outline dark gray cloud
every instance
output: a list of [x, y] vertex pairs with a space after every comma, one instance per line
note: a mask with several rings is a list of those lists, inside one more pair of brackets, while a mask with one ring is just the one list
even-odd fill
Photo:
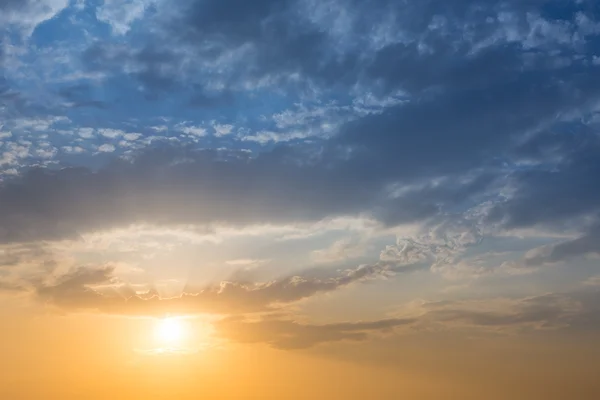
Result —
[[[491, 83], [510, 82], [516, 74], [528, 69], [553, 70], [558, 58], [563, 56], [571, 61], [585, 43], [576, 18], [575, 10], [594, 17], [597, 11], [584, 2], [559, 14], [551, 12], [552, 1], [533, 1], [529, 2], [461, 1], [443, 5], [424, 2], [413, 4], [384, 1], [329, 1], [317, 8], [308, 1], [289, 0], [281, 1], [265, 0], [249, 3], [237, 0], [218, 1], [188, 0], [178, 3], [172, 11], [160, 13], [153, 21], [161, 28], [154, 30], [151, 41], [134, 49], [121, 48], [110, 50], [106, 45], [94, 44], [84, 55], [84, 64], [94, 70], [118, 71], [124, 62], [137, 65], [132, 74], [151, 90], [180, 89], [191, 81], [204, 83], [216, 78], [228, 86], [247, 81], [256, 82], [268, 77], [273, 84], [285, 82], [293, 74], [298, 74], [302, 79], [345, 90], [359, 83], [367, 86], [369, 90], [388, 92], [398, 88], [420, 96], [428, 90], [464, 90], [483, 89]], [[332, 9], [344, 9], [348, 18], [336, 25]], [[381, 29], [381, 36], [403, 36], [402, 42], [388, 43], [373, 33]], [[197, 67], [187, 72], [185, 66], [191, 62]], [[212, 65], [221, 59], [228, 61], [224, 64]]]
[[[586, 68], [580, 71], [520, 73], [508, 81], [496, 81], [491, 78], [489, 84], [479, 89], [443, 93], [433, 98], [396, 106], [380, 114], [360, 119], [343, 127], [339, 136], [333, 139], [336, 144], [353, 148], [356, 158], [349, 160], [349, 165], [356, 163], [355, 168], [365, 168], [363, 173], [377, 176], [392, 174], [399, 179], [403, 174], [414, 179], [422, 175], [431, 176], [445, 175], [476, 168], [499, 166], [513, 150], [514, 140], [529, 132], [537, 130], [545, 124], [550, 124], [559, 114], [588, 109], [600, 95], [600, 86], [593, 82], [596, 68]], [[567, 78], [567, 82], [552, 80], [563, 73]], [[489, 69], [490, 77], [495, 76], [494, 71]]]
[[[121, 73], [123, 64], [133, 65], [131, 75], [146, 88], [151, 98], [157, 98], [162, 93], [177, 90], [182, 91], [189, 87], [190, 81], [203, 87], [215, 78], [229, 86], [242, 80], [259, 80], [269, 75], [280, 78], [285, 74], [300, 73], [304, 75], [326, 74], [328, 66], [322, 67], [326, 57], [330, 59], [329, 48], [325, 48], [327, 33], [304, 21], [297, 8], [298, 1], [281, 1], [265, 0], [249, 3], [237, 0], [228, 0], [223, 2], [190, 0], [177, 3], [177, 12], [161, 13], [162, 17], [156, 17], [156, 24], [160, 27], [150, 41], [134, 48], [97, 43], [93, 44], [82, 56], [83, 65], [90, 71]], [[240, 62], [235, 65], [212, 65], [222, 57], [226, 59], [231, 52], [240, 52]], [[348, 66], [346, 61], [327, 60], [326, 64], [336, 62], [340, 66], [330, 76], [336, 76]], [[213, 97], [221, 98], [221, 94], [217, 93]], [[189, 68], [191, 62], [195, 67]]]
[[215, 108], [223, 106], [230, 106], [235, 104], [235, 97], [231, 91], [222, 90], [216, 93], [197, 85], [192, 88], [192, 93], [189, 99], [189, 106], [200, 108]]
[[[369, 212], [372, 206], [380, 205], [383, 209], [421, 203], [424, 208], [420, 213], [395, 213], [394, 222], [417, 220], [435, 215], [439, 208], [450, 202], [456, 204], [467, 195], [457, 194], [463, 189], [454, 186], [453, 179], [433, 190], [428, 189], [418, 190], [393, 201], [388, 201], [384, 193], [385, 185], [393, 180], [386, 176], [376, 179], [369, 175], [361, 177], [334, 159], [325, 158], [308, 164], [302, 160], [304, 153], [292, 148], [280, 148], [250, 159], [246, 153], [228, 153], [227, 159], [223, 159], [222, 153], [214, 151], [190, 151], [183, 149], [166, 149], [147, 152], [131, 163], [117, 162], [104, 169], [93, 171], [83, 168], [72, 168], [54, 171], [36, 169], [0, 187], [0, 242], [22, 242], [48, 239], [75, 238], [82, 233], [139, 223], [162, 225], [191, 224], [203, 225], [220, 224], [237, 226], [256, 223], [287, 223], [313, 221], [332, 216]], [[464, 190], [469, 193], [475, 191], [471, 183]], [[390, 213], [382, 211], [381, 216], [386, 218]]]
[[92, 87], [90, 85], [82, 84], [78, 84], [74, 85], [69, 85], [64, 87], [59, 90], [59, 95], [65, 99], [69, 104], [69, 106], [74, 108], [89, 107], [103, 109], [108, 108], [110, 105], [103, 101], [93, 99]]
[[488, 217], [488, 222], [500, 222], [508, 227], [513, 228], [525, 227], [540, 224], [550, 225], [563, 223], [577, 217], [592, 217], [598, 215], [600, 200], [600, 189], [593, 183], [600, 170], [600, 145], [596, 134], [587, 134], [581, 133], [577, 139], [580, 143], [575, 146], [564, 148], [560, 154], [564, 161], [554, 168], [548, 169], [537, 168], [514, 172], [511, 176], [511, 184], [515, 193], [507, 201], [496, 204], [491, 210]]
[[340, 80], [343, 76], [352, 72], [356, 55], [348, 55], [340, 59], [333, 57], [331, 45], [327, 31], [308, 22], [298, 7], [299, 1], [287, 0], [283, 1], [265, 0], [250, 3], [239, 0], [227, 0], [223, 2], [194, 0], [185, 2], [182, 6], [184, 18], [167, 21], [167, 35], [188, 43], [194, 48], [200, 58], [218, 57], [229, 51], [238, 50], [247, 45], [249, 49], [244, 58], [245, 71], [238, 70], [234, 72], [232, 78], [239, 74], [255, 80], [270, 74], [278, 76], [284, 74], [299, 73], [305, 76], [325, 77], [329, 79]]

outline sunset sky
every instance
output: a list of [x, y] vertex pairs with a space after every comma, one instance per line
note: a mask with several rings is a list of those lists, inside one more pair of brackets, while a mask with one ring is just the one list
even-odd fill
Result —
[[600, 400], [600, 2], [589, 0], [0, 0], [0, 400], [156, 399]]

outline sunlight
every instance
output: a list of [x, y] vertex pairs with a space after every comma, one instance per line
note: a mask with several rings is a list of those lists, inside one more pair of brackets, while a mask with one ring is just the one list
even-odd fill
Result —
[[155, 338], [159, 344], [167, 346], [178, 346], [182, 345], [186, 335], [187, 328], [185, 323], [182, 319], [176, 318], [165, 318], [157, 322], [155, 329]]

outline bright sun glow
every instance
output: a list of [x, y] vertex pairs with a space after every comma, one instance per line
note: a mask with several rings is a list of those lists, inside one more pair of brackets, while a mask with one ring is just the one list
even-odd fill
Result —
[[186, 332], [186, 327], [183, 320], [176, 318], [166, 318], [158, 321], [155, 330], [155, 336], [157, 340], [161, 345], [176, 346], [181, 345], [185, 338]]

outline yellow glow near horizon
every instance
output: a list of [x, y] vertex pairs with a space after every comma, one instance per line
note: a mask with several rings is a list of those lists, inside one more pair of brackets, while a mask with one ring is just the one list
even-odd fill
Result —
[[183, 320], [178, 318], [165, 318], [157, 322], [155, 329], [155, 338], [161, 345], [172, 346], [181, 346], [185, 338], [187, 327]]

